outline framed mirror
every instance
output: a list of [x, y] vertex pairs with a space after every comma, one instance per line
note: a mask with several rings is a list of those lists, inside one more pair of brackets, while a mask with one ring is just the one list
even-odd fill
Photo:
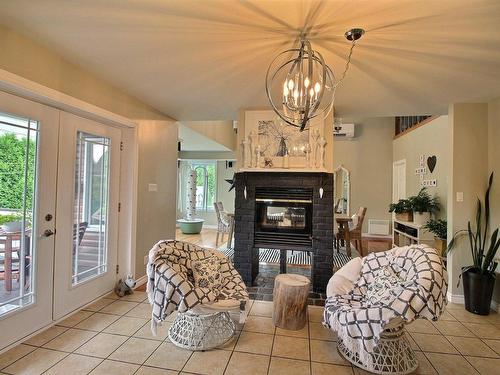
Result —
[[343, 165], [339, 165], [334, 171], [334, 213], [338, 215], [343, 215], [350, 216], [350, 173]]

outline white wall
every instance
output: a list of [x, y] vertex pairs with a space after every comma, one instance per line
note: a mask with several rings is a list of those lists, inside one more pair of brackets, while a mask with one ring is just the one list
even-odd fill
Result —
[[341, 164], [350, 171], [351, 189], [350, 215], [354, 214], [360, 206], [368, 207], [363, 228], [364, 233], [368, 231], [368, 219], [391, 219], [388, 209], [392, 195], [392, 143], [394, 132], [394, 117], [381, 117], [379, 118], [343, 118], [343, 123], [355, 123], [355, 138], [351, 140], [339, 140], [334, 138], [333, 151], [333, 163], [336, 168]]

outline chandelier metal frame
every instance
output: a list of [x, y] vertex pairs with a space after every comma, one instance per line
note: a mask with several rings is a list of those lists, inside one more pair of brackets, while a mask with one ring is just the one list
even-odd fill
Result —
[[[333, 71], [325, 62], [321, 53], [312, 49], [312, 45], [304, 33], [301, 36], [299, 48], [289, 49], [278, 54], [271, 62], [266, 73], [266, 94], [273, 109], [278, 116], [289, 125], [299, 127], [301, 132], [305, 129], [309, 121], [322, 113], [325, 119], [333, 108], [336, 89], [345, 77], [350, 65], [353, 49], [357, 41], [364, 33], [364, 29], [356, 28], [347, 31], [344, 36], [352, 43], [344, 71], [340, 79], [336, 82]], [[282, 83], [283, 89], [283, 100], [280, 104], [283, 110], [279, 109], [272, 97], [272, 91], [277, 75], [283, 72], [289, 66], [285, 81]], [[297, 87], [290, 95], [289, 89], [294, 90], [294, 84], [289, 84], [287, 80], [295, 72], [300, 73], [300, 94]], [[315, 63], [322, 70], [319, 75], [319, 82], [309, 88], [310, 81], [313, 77]], [[328, 102], [321, 111], [318, 111], [327, 91], [329, 93]], [[282, 59], [284, 55], [293, 55], [278, 66], [274, 67], [277, 60]], [[288, 100], [292, 101], [291, 105]]]

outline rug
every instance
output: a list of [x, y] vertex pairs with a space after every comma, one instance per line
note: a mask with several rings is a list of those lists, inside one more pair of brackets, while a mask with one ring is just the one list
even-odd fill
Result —
[[[303, 266], [311, 266], [311, 257], [309, 252], [303, 251], [287, 251], [287, 264]], [[259, 263], [276, 264], [280, 264], [280, 250], [274, 249], [260, 249], [259, 258]], [[340, 249], [340, 252], [334, 251], [333, 262], [333, 269], [339, 269], [357, 255], [356, 250], [354, 250], [351, 258], [346, 254], [344, 249]], [[222, 253], [232, 261], [234, 256], [234, 249], [228, 248], [225, 245], [218, 248]]]

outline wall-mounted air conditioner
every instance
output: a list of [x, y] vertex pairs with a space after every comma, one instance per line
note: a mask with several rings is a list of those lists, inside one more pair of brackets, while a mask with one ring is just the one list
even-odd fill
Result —
[[333, 126], [333, 131], [334, 137], [343, 138], [353, 138], [355, 135], [355, 124], [348, 124], [345, 123], [337, 125], [335, 123]]

